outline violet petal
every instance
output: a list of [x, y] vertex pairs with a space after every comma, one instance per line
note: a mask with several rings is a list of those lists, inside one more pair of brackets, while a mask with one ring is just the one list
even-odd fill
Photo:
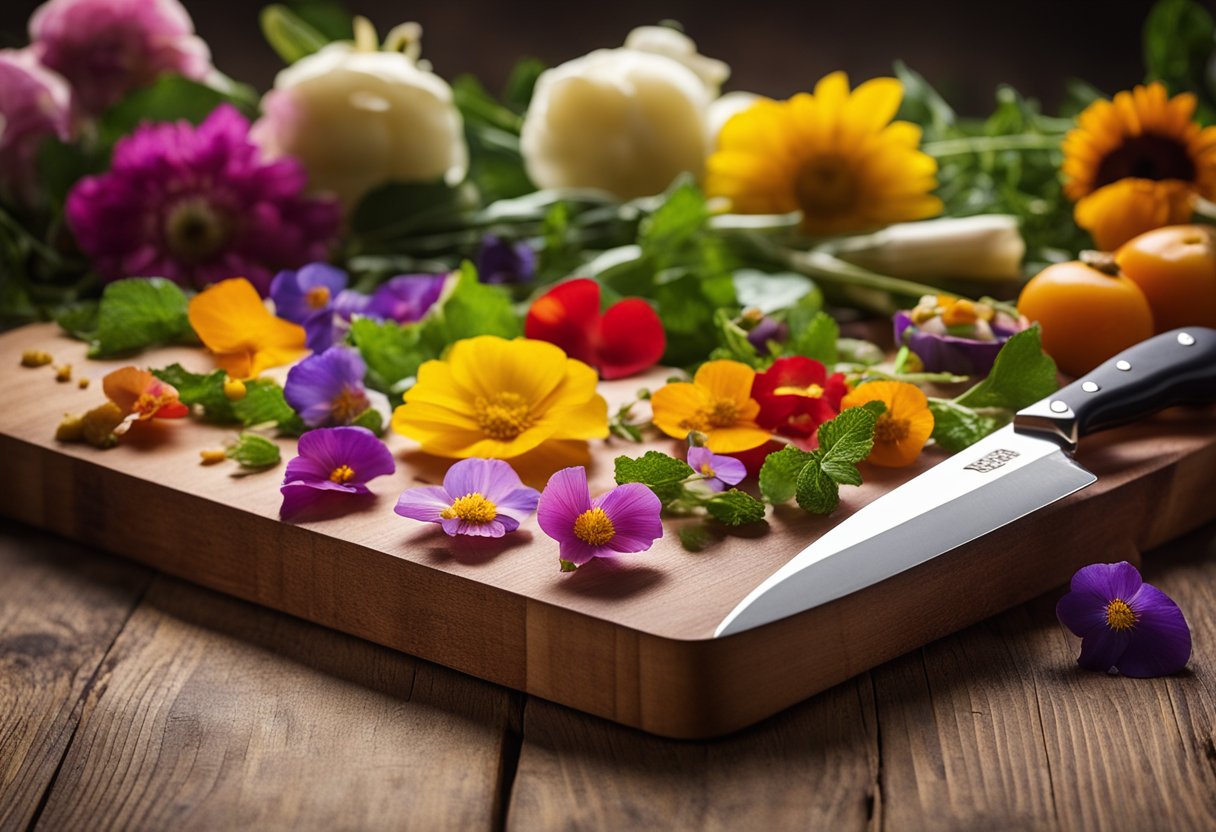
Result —
[[[576, 518], [592, 507], [588, 489], [585, 467], [576, 466], [562, 469], [551, 476], [539, 499], [537, 509], [537, 521], [543, 531], [564, 546], [572, 541], [586, 547], [574, 534], [573, 525]], [[586, 561], [577, 561], [563, 554], [563, 558], [577, 564]]]
[[1155, 677], [1174, 673], [1184, 668], [1190, 658], [1192, 646], [1190, 631], [1182, 612], [1174, 601], [1156, 587], [1144, 583], [1137, 594], [1128, 601], [1137, 619], [1132, 629], [1132, 639], [1115, 665], [1122, 674], [1140, 678]]
[[395, 513], [408, 518], [425, 522], [438, 523], [442, 520], [441, 513], [452, 505], [453, 499], [444, 488], [437, 486], [424, 486], [410, 489], [401, 494], [394, 508]]
[[658, 497], [646, 486], [639, 483], [629, 483], [618, 486], [593, 502], [602, 509], [611, 521], [615, 533], [606, 546], [618, 552], [637, 552], [649, 549], [655, 540], [663, 536], [663, 531], [660, 516], [662, 506]]

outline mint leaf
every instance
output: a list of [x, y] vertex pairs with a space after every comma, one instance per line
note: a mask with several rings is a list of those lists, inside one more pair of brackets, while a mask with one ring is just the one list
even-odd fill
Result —
[[882, 402], [871, 402], [864, 406], [846, 409], [831, 420], [820, 425], [817, 435], [820, 449], [824, 454], [825, 463], [855, 463], [864, 460], [869, 454], [873, 445], [874, 431], [878, 416], [886, 409]]
[[822, 467], [822, 458], [819, 451], [813, 454], [814, 458], [804, 466], [798, 477], [795, 495], [799, 506], [806, 511], [816, 514], [830, 514], [839, 503], [839, 488], [837, 483]]
[[246, 397], [232, 403], [232, 411], [245, 427], [273, 423], [283, 432], [294, 435], [302, 434], [306, 428], [298, 416], [285, 399], [283, 390], [274, 380], [264, 379], [257, 379], [246, 382]]
[[378, 410], [370, 407], [355, 418], [352, 422], [352, 426], [364, 427], [370, 430], [379, 437], [382, 434], [385, 428], [383, 416]]
[[187, 371], [180, 364], [176, 363], [162, 369], [151, 369], [153, 375], [176, 388], [180, 399], [186, 405], [202, 407], [203, 418], [209, 421], [227, 423], [239, 421], [232, 408], [232, 403], [226, 396], [223, 389], [226, 373], [222, 370], [217, 370], [209, 374], [198, 374]]
[[96, 332], [89, 351], [91, 358], [105, 358], [161, 344], [184, 343], [195, 343], [196, 339], [187, 316], [188, 300], [182, 290], [171, 281], [161, 278], [131, 278], [110, 283], [104, 290], [98, 310]]
[[800, 355], [819, 361], [829, 368], [837, 362], [837, 340], [839, 336], [839, 327], [836, 321], [827, 313], [820, 311], [804, 323], [795, 320], [793, 315], [790, 320], [790, 337], [786, 345], [785, 353], [789, 355]]
[[764, 498], [773, 504], [785, 503], [795, 495], [798, 476], [804, 466], [813, 458], [813, 454], [788, 445], [787, 447], [770, 454], [765, 458], [759, 474], [759, 487]]
[[176, 363], [165, 368], [151, 370], [154, 376], [176, 388], [183, 404], [201, 407], [204, 420], [223, 424], [239, 423], [246, 427], [262, 424], [275, 424], [283, 433], [297, 435], [304, 432], [305, 426], [284, 398], [282, 389], [275, 381], [268, 379], [256, 379], [245, 382], [246, 397], [236, 401], [229, 400], [224, 391], [224, 383], [227, 375], [222, 369], [206, 374], [191, 373]]
[[684, 527], [679, 530], [679, 538], [682, 545], [685, 550], [693, 553], [703, 550], [710, 540], [710, 535], [707, 529], [702, 525], [690, 525]]
[[281, 460], [280, 449], [275, 443], [264, 437], [253, 433], [241, 433], [235, 443], [227, 449], [226, 455], [239, 463], [241, 467], [257, 469], [270, 467], [278, 464]]
[[930, 398], [929, 407], [934, 417], [934, 426], [932, 437], [938, 446], [949, 452], [957, 452], [975, 443], [1000, 427], [1009, 420], [979, 413], [954, 401]]
[[421, 327], [417, 324], [402, 325], [392, 321], [376, 321], [369, 318], [356, 318], [351, 325], [349, 335], [368, 368], [367, 384], [384, 392], [389, 392], [393, 386], [402, 380], [416, 375], [419, 367], [425, 361], [436, 355], [421, 345]]
[[635, 483], [642, 483], [651, 489], [662, 502], [666, 503], [678, 498], [683, 490], [683, 481], [694, 474], [693, 470], [686, 462], [657, 451], [650, 451], [636, 459], [624, 456], [617, 457], [614, 464], [616, 484]]
[[754, 368], [759, 368], [763, 361], [753, 344], [749, 341], [747, 332], [733, 320], [731, 315], [724, 309], [717, 309], [714, 313], [714, 327], [717, 333], [719, 346], [710, 357], [714, 359], [729, 359], [744, 363]]
[[676, 186], [667, 196], [665, 200], [639, 227], [639, 242], [644, 253], [663, 261], [682, 249], [697, 244], [697, 238], [705, 228], [710, 215], [705, 198], [699, 189], [689, 180]]
[[96, 336], [98, 325], [98, 318], [100, 305], [98, 301], [85, 301], [73, 305], [58, 314], [56, 321], [63, 330], [73, 337], [85, 341], [92, 341]]
[[705, 502], [705, 506], [710, 515], [726, 525], [735, 526], [762, 521], [765, 516], [765, 504], [746, 493], [733, 488], [727, 491], [719, 493]]
[[471, 262], [463, 261], [457, 285], [440, 309], [432, 311], [420, 324], [423, 328], [422, 339], [437, 355], [455, 341], [481, 335], [494, 335], [506, 338], [514, 338], [522, 334], [520, 319], [516, 314], [506, 291], [499, 287], [480, 283], [476, 269]]
[[1058, 390], [1057, 369], [1052, 358], [1043, 352], [1039, 325], [1035, 324], [1029, 328], [1013, 335], [1000, 350], [988, 377], [955, 399], [955, 403], [971, 408], [1001, 408], [1015, 411], [1034, 403]]

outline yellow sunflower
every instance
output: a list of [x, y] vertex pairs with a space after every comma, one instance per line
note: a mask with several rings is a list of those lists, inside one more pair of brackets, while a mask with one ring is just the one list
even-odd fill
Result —
[[1163, 84], [1157, 82], [1118, 93], [1112, 101], [1098, 100], [1079, 115], [1076, 128], [1070, 131], [1063, 142], [1065, 193], [1076, 202], [1076, 223], [1090, 232], [1100, 248], [1112, 250], [1139, 233], [1161, 226], [1184, 223], [1190, 219], [1196, 194], [1208, 198], [1216, 197], [1216, 127], [1201, 128], [1193, 119], [1197, 99], [1188, 92], [1169, 98]]
[[546, 445], [560, 445], [562, 440], [584, 440], [608, 437], [607, 402], [596, 393], [597, 372], [582, 362], [568, 358], [560, 348], [545, 342], [526, 339], [507, 340], [493, 336], [482, 336], [455, 342], [445, 360], [427, 361], [420, 367], [416, 383], [404, 396], [404, 404], [395, 409], [391, 425], [395, 431], [418, 442], [423, 452], [450, 458], [476, 457], [510, 459]]
[[936, 186], [937, 161], [918, 150], [921, 128], [908, 122], [892, 121], [902, 100], [902, 84], [894, 78], [876, 78], [863, 83], [850, 93], [846, 73], [834, 72], [817, 83], [813, 94], [801, 93], [786, 101], [761, 100], [729, 120], [719, 133], [717, 149], [707, 162], [706, 193], [728, 198], [737, 213], [784, 213], [801, 210], [804, 231], [816, 235], [849, 233], [939, 215], [943, 203], [931, 193]]

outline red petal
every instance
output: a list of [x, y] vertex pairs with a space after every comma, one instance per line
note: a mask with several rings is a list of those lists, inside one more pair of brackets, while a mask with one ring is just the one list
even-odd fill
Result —
[[594, 340], [600, 319], [600, 287], [593, 279], [579, 278], [559, 284], [531, 304], [525, 322], [525, 334], [528, 338], [546, 341], [562, 348], [569, 356], [590, 364], [595, 364]]
[[190, 412], [188, 407], [179, 401], [174, 401], [161, 406], [153, 415], [157, 418], [181, 418], [187, 416]]
[[656, 312], [646, 301], [638, 298], [631, 298], [619, 302], [608, 309], [600, 322], [597, 363], [602, 379], [623, 378], [640, 372], [656, 364], [664, 353], [666, 345], [665, 335], [662, 324]]

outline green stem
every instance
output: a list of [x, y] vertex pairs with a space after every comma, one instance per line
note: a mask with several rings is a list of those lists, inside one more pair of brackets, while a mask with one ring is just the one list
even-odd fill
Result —
[[939, 294], [940, 288], [876, 273], [846, 262], [830, 254], [820, 251], [801, 251], [783, 248], [777, 254], [788, 267], [827, 283], [845, 287], [856, 287], [912, 297]]
[[936, 158], [1013, 150], [1050, 150], [1059, 148], [1065, 134], [1022, 134], [1005, 136], [984, 136], [942, 140], [923, 144], [920, 149], [927, 154]]

